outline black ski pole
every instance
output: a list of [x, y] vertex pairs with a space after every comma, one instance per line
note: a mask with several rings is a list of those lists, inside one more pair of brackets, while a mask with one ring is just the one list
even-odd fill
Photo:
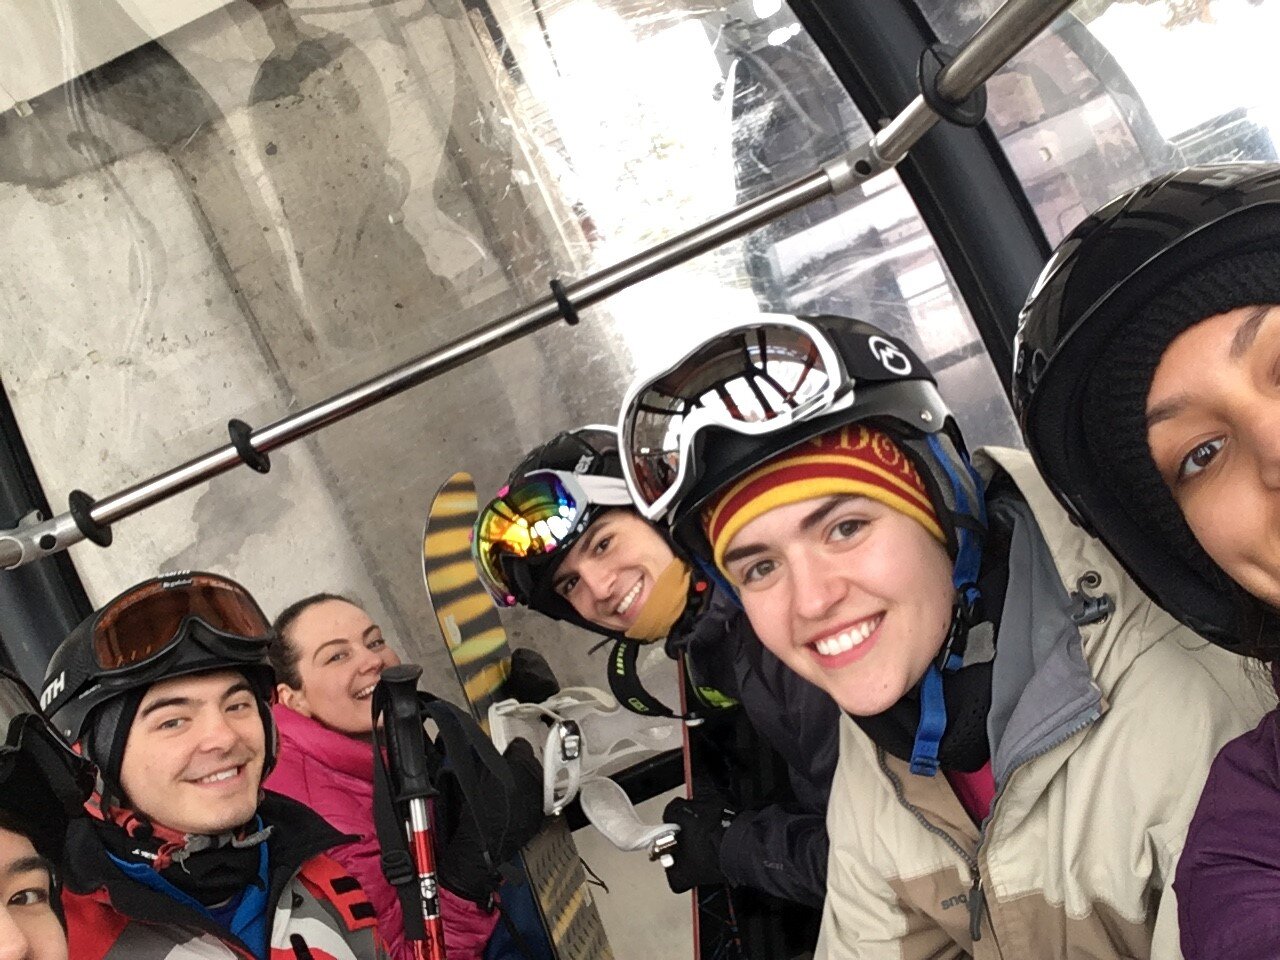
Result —
[[420, 901], [425, 932], [425, 940], [412, 940], [417, 960], [445, 960], [444, 928], [441, 914], [431, 822], [431, 799], [438, 795], [429, 777], [426, 743], [417, 690], [421, 667], [415, 664], [401, 664], [383, 670], [379, 683], [385, 690], [384, 730], [388, 748], [388, 760], [392, 774], [393, 802], [407, 804], [408, 814], [405, 827], [418, 879]]

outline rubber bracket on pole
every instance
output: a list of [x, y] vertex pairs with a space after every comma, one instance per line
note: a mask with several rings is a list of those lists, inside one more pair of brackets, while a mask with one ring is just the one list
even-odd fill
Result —
[[932, 111], [944, 119], [963, 127], [975, 127], [983, 121], [987, 104], [985, 85], [979, 86], [965, 100], [958, 103], [944, 98], [937, 89], [937, 79], [943, 68], [953, 60], [959, 51], [954, 47], [942, 44], [933, 44], [925, 49], [922, 53], [918, 68], [918, 80], [921, 94]]
[[562, 317], [570, 325], [577, 325], [580, 319], [576, 309], [570, 300], [561, 281], [554, 278], [550, 283], [550, 288], [558, 306]]
[[109, 547], [113, 539], [113, 533], [109, 526], [97, 523], [91, 517], [91, 509], [96, 502], [94, 498], [83, 491], [76, 489], [69, 494], [69, 512], [76, 525], [85, 538], [101, 547]]
[[232, 444], [243, 462], [257, 472], [264, 474], [268, 473], [271, 467], [268, 455], [255, 449], [251, 441], [252, 428], [246, 423], [238, 419], [231, 419], [228, 423], [228, 430]]

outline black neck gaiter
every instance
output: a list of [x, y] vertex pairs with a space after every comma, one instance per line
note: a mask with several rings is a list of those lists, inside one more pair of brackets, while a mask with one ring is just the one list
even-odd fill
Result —
[[[947, 714], [947, 726], [939, 747], [940, 769], [972, 772], [981, 768], [989, 759], [989, 744], [986, 729], [986, 719], [990, 708], [992, 662], [972, 664], [954, 673], [944, 674], [943, 691]], [[920, 715], [920, 690], [919, 685], [882, 714], [867, 717], [851, 716], [854, 722], [878, 745], [891, 755], [904, 761], [910, 762]]]
[[217, 836], [188, 835], [180, 845], [160, 837], [144, 822], [134, 820], [128, 828], [110, 820], [99, 825], [100, 835], [108, 851], [120, 860], [148, 865], [175, 887], [207, 907], [224, 904], [252, 885], [263, 885], [259, 874], [260, 846], [270, 835], [271, 827], [255, 830], [252, 824], [238, 831]]
[[[943, 693], [947, 716], [947, 726], [939, 746], [939, 765], [943, 771], [975, 772], [990, 760], [990, 747], [986, 724], [991, 704], [992, 673], [995, 644], [1008, 581], [1008, 559], [1011, 530], [1001, 522], [997, 511], [991, 511], [991, 525], [984, 540], [983, 560], [978, 585], [981, 598], [972, 616], [974, 622], [963, 642], [953, 651], [965, 657], [966, 665], [957, 671], [943, 674]], [[882, 714], [867, 717], [849, 716], [875, 744], [899, 760], [910, 761], [920, 718], [920, 689], [918, 685]]]

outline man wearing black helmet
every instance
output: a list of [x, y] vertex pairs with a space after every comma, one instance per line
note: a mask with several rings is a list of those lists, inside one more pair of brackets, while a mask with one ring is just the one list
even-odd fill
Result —
[[84, 813], [82, 806], [93, 784], [89, 763], [72, 753], [40, 713], [35, 698], [18, 678], [0, 669], [0, 731], [5, 731], [0, 746], [0, 960], [66, 960], [68, 955], [57, 881], [57, 865], [62, 859], [63, 841], [70, 819]]
[[826, 695], [794, 674], [755, 641], [733, 598], [708, 574], [677, 554], [664, 530], [637, 515], [622, 477], [615, 430], [590, 427], [559, 435], [531, 452], [512, 472], [503, 492], [479, 512], [472, 549], [483, 579], [499, 603], [519, 604], [616, 640], [609, 662], [609, 680], [619, 702], [645, 715], [678, 716], [641, 686], [635, 668], [639, 645], [664, 640], [668, 655], [683, 659], [696, 698], [689, 715], [706, 716], [738, 701], [754, 729], [783, 759], [796, 801], [764, 804], [735, 813], [713, 799], [672, 800], [663, 817], [682, 826], [667, 879], [674, 892], [727, 883], [755, 888], [800, 904], [820, 907], [826, 892], [827, 841], [824, 814], [836, 761], [836, 707]]
[[64, 898], [71, 955], [144, 960], [215, 957], [296, 960], [322, 955], [347, 960], [371, 960], [385, 956], [376, 938], [374, 913], [357, 884], [323, 853], [346, 839], [304, 806], [260, 788], [275, 761], [276, 737], [270, 710], [275, 678], [266, 655], [271, 626], [252, 597], [234, 581], [208, 573], [165, 575], [131, 588], [81, 623], [53, 655], [40, 699], [52, 723], [97, 766], [99, 779], [88, 806], [93, 818], [73, 826], [68, 837]]
[[828, 692], [840, 706], [840, 760], [829, 807], [829, 884], [817, 957], [901, 960], [932, 958], [1178, 958], [1177, 910], [1170, 884], [1195, 799], [1185, 784], [1202, 776], [1220, 745], [1253, 722], [1260, 705], [1247, 703], [1248, 681], [1231, 657], [1201, 641], [1144, 597], [1108, 553], [1069, 522], [1022, 451], [983, 449], [972, 459], [928, 369], [903, 341], [867, 323], [839, 318], [759, 318], [727, 330], [629, 389], [620, 421], [624, 467], [640, 511], [669, 520], [677, 544], [715, 564], [739, 595], [756, 634], [787, 665]]

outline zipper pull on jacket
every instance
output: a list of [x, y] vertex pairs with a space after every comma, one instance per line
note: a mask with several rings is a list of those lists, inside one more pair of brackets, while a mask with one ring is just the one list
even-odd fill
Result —
[[981, 940], [981, 926], [985, 903], [985, 896], [981, 886], [981, 878], [977, 866], [973, 872], [973, 881], [968, 896], [967, 903], [970, 921], [970, 934], [972, 941], [976, 942]]

